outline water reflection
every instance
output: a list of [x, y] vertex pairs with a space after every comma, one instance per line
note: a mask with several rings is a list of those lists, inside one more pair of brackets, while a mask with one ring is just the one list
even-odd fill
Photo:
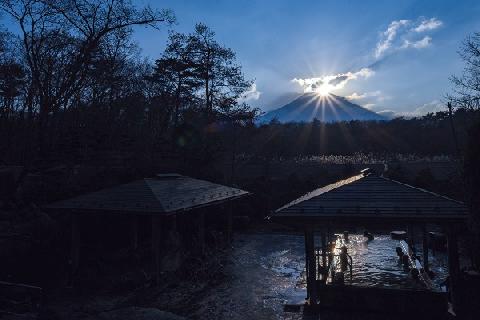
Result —
[[[299, 304], [304, 302], [306, 295], [304, 276], [304, 239], [302, 235], [254, 234], [236, 235], [229, 263], [225, 270], [226, 276], [224, 281], [207, 292], [198, 300], [202, 311], [194, 315], [195, 319], [298, 319], [297, 315], [283, 312], [283, 308], [286, 303]], [[353, 259], [353, 284], [365, 286], [380, 286], [398, 288], [418, 288], [418, 284], [410, 278], [398, 261], [395, 250], [398, 241], [390, 239], [389, 235], [376, 235], [373, 241], [367, 242], [363, 235], [350, 235], [348, 250]], [[443, 256], [430, 257], [431, 268], [437, 275], [434, 282], [439, 283], [443, 281], [446, 275], [445, 265], [446, 261]]]
[[[404, 269], [396, 254], [395, 249], [399, 244], [399, 241], [391, 239], [389, 235], [375, 235], [374, 240], [368, 242], [363, 235], [349, 235], [349, 243], [344, 244], [348, 247], [348, 253], [352, 256], [353, 264], [353, 279], [352, 284], [355, 285], [381, 287], [422, 289], [424, 288], [422, 284], [412, 279]], [[434, 283], [438, 286], [446, 278], [446, 271], [444, 266], [446, 263], [444, 255], [438, 255], [430, 258], [430, 268], [436, 275], [434, 279]], [[337, 240], [337, 249], [341, 245], [339, 240]], [[417, 254], [421, 256], [422, 252], [417, 250]]]

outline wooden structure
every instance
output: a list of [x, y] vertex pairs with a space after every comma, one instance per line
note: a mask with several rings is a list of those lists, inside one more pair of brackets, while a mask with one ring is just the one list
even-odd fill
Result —
[[316, 305], [320, 302], [318, 288], [318, 268], [326, 268], [325, 259], [322, 266], [317, 265], [315, 261], [315, 232], [321, 232], [321, 252], [325, 253], [329, 236], [334, 231], [341, 231], [358, 226], [380, 226], [392, 228], [402, 227], [408, 227], [410, 233], [409, 240], [413, 245], [413, 226], [420, 226], [423, 232], [423, 266], [428, 269], [427, 224], [437, 224], [442, 226], [447, 230], [448, 240], [448, 255], [450, 279], [450, 291], [454, 294], [459, 273], [459, 266], [457, 244], [458, 225], [464, 223], [467, 218], [467, 209], [464, 204], [434, 193], [379, 176], [373, 174], [367, 169], [359, 174], [315, 190], [289, 203], [275, 211], [271, 219], [282, 224], [304, 231], [305, 237], [307, 284], [307, 292], [309, 305]]
[[[46, 206], [47, 209], [70, 213], [72, 217], [71, 263], [73, 273], [78, 268], [80, 255], [80, 242], [79, 217], [91, 214], [98, 215], [104, 213], [112, 214], [127, 215], [131, 216], [132, 236], [131, 243], [134, 250], [138, 245], [138, 215], [146, 215], [151, 216], [152, 253], [154, 264], [154, 275], [158, 281], [161, 249], [161, 225], [168, 222], [170, 228], [176, 228], [176, 217], [192, 210], [222, 204], [228, 202], [229, 204], [225, 213], [225, 228], [228, 239], [231, 239], [232, 231], [232, 214], [230, 202], [248, 195], [248, 192], [238, 189], [176, 174], [160, 174], [153, 178], [143, 179], [65, 200], [56, 202]], [[202, 254], [205, 247], [205, 212], [201, 210], [193, 211], [192, 219], [198, 230], [198, 246]]]

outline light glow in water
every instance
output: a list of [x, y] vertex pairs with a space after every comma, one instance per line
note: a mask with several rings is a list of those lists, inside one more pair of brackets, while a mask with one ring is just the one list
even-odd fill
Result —
[[[225, 267], [223, 281], [202, 294], [197, 301], [199, 312], [192, 316], [196, 319], [296, 319], [293, 314], [283, 312], [284, 304], [299, 304], [304, 302], [306, 297], [305, 276], [305, 247], [303, 235], [257, 234], [237, 234], [230, 255], [229, 262]], [[399, 242], [391, 239], [389, 235], [376, 235], [373, 241], [367, 242], [363, 235], [350, 234], [347, 246], [349, 255], [353, 257], [353, 285], [398, 288], [418, 288], [418, 284], [403, 269], [396, 254], [395, 249]], [[445, 278], [447, 273], [446, 268], [446, 261], [443, 255], [430, 256], [430, 267], [437, 275], [433, 281], [440, 284]], [[347, 275], [345, 283], [350, 283]], [[422, 252], [417, 252], [420, 257]]]

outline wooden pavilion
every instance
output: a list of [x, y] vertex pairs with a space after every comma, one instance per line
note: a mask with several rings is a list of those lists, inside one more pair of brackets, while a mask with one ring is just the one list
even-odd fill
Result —
[[[413, 226], [419, 226], [423, 232], [423, 268], [428, 269], [428, 226], [433, 224], [441, 226], [447, 231], [448, 251], [448, 263], [450, 279], [450, 292], [454, 295], [459, 274], [459, 261], [457, 243], [457, 235], [461, 224], [465, 223], [468, 215], [467, 207], [462, 203], [434, 193], [373, 174], [370, 170], [366, 169], [359, 174], [315, 190], [295, 200], [276, 210], [271, 216], [271, 220], [304, 232], [305, 238], [308, 306], [322, 305], [320, 289], [318, 285], [318, 268], [326, 268], [325, 253], [322, 260], [316, 257], [316, 252], [326, 253], [327, 249], [327, 238], [335, 231], [352, 230], [359, 226], [373, 227], [408, 228], [409, 232], [409, 241], [413, 241]], [[315, 244], [315, 232], [321, 233], [321, 249], [316, 251]], [[324, 286], [325, 290], [330, 290]]]
[[46, 206], [46, 209], [67, 213], [71, 215], [72, 226], [71, 235], [71, 263], [73, 273], [78, 268], [80, 256], [80, 243], [81, 233], [79, 219], [83, 219], [104, 214], [129, 216], [131, 220], [132, 234], [131, 244], [135, 250], [138, 245], [139, 229], [138, 224], [139, 216], [151, 216], [151, 223], [152, 253], [154, 264], [154, 275], [157, 280], [159, 276], [162, 235], [162, 224], [169, 224], [169, 228], [176, 228], [176, 217], [191, 212], [190, 218], [197, 229], [198, 235], [197, 245], [203, 254], [205, 247], [205, 208], [229, 203], [224, 213], [225, 229], [229, 241], [232, 235], [232, 209], [231, 202], [250, 194], [246, 191], [173, 173], [174, 174], [159, 174], [153, 178], [142, 179], [65, 200], [59, 201]]

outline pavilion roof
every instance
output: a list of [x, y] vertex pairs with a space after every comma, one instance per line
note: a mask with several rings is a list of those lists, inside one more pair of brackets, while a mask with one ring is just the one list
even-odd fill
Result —
[[143, 179], [105, 189], [52, 203], [46, 206], [47, 209], [86, 210], [98, 211], [127, 212], [151, 214], [156, 213], [165, 214], [194, 209], [200, 207], [218, 204], [248, 195], [247, 191], [222, 185], [177, 174], [162, 174], [152, 178]]
[[442, 220], [464, 220], [469, 213], [465, 204], [435, 193], [380, 176], [365, 172], [315, 190], [277, 209], [271, 217], [274, 220], [294, 223], [300, 221], [363, 220], [373, 219], [380, 220], [398, 219], [403, 220], [421, 220], [435, 222]]

